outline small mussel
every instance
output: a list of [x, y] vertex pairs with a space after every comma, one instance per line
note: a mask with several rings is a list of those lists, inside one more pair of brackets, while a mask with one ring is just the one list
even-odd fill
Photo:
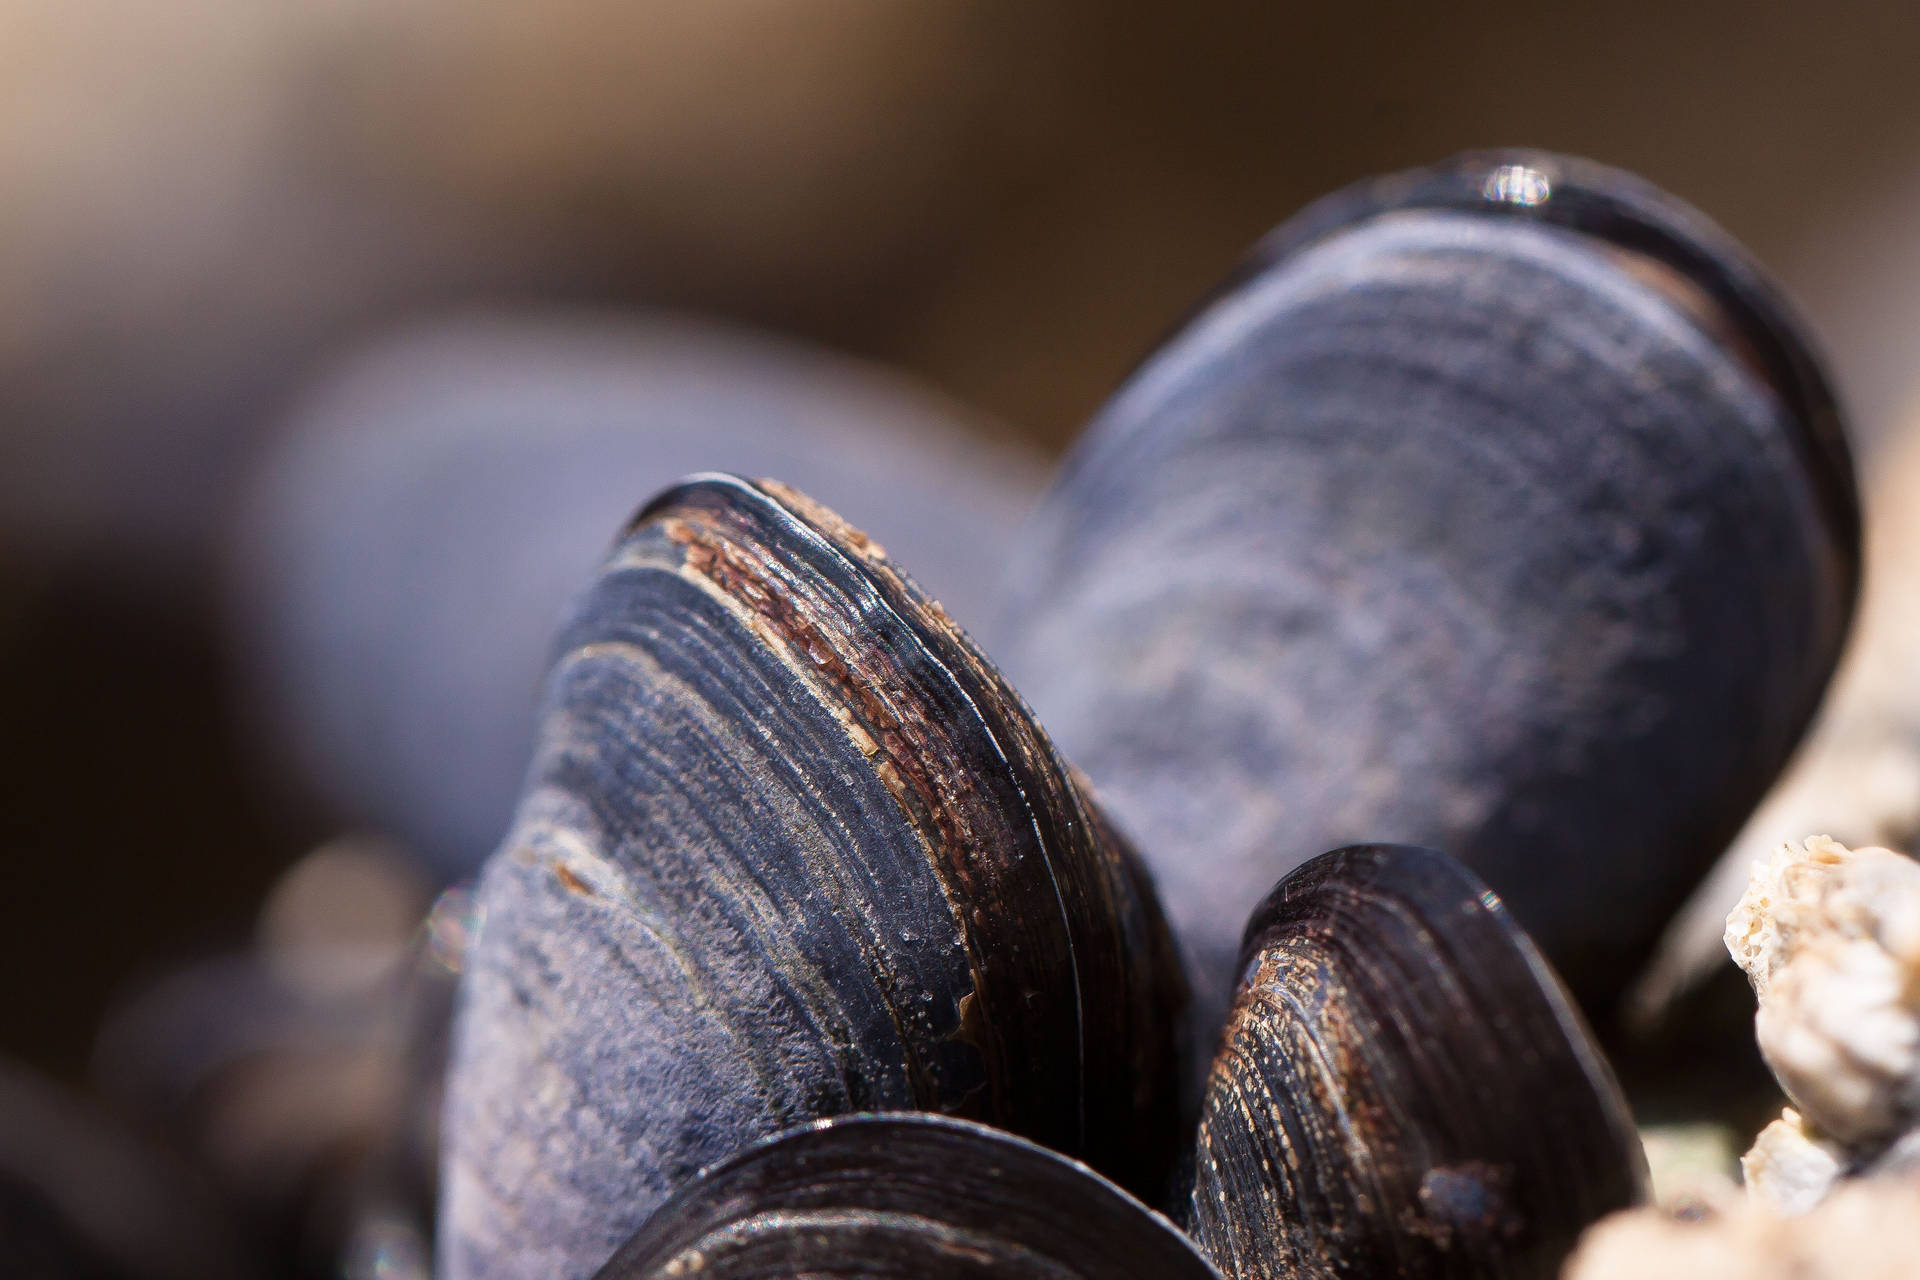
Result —
[[1769, 785], [1814, 710], [1845, 633], [1858, 570], [1858, 511], [1836, 404], [1790, 313], [1742, 250], [1695, 212], [1631, 176], [1563, 157], [1528, 152], [1473, 155], [1329, 196], [1272, 235], [1243, 270], [1136, 372], [1089, 428], [1037, 516], [1000, 658], [1152, 867], [1203, 1002], [1230, 991], [1239, 910], [1288, 868], [1274, 851], [1387, 839], [1450, 849], [1500, 891], [1591, 1013], [1606, 1014], [1679, 904]]
[[1010, 1276], [1070, 1280], [1219, 1280], [1219, 1275], [1172, 1224], [1081, 1164], [983, 1125], [925, 1114], [853, 1116], [826, 1121], [762, 1144], [702, 1174], [676, 1194], [600, 1271], [596, 1280], [665, 1280], [692, 1276], [718, 1280], [795, 1276], [928, 1277], [940, 1280]]
[[1245, 933], [1242, 981], [1204, 1097], [1188, 1228], [1214, 1264], [1237, 1280], [1313, 1277], [1504, 1277], [1551, 1280], [1586, 1225], [1643, 1197], [1646, 1174], [1640, 1143], [1616, 1085], [1554, 974], [1491, 891], [1451, 858], [1423, 848], [1375, 845], [1344, 848], [1311, 860], [1283, 880], [1256, 911]]
[[479, 939], [467, 957], [450, 1065], [440, 1233], [443, 1276], [571, 1280], [589, 1273], [688, 1177], [755, 1141], [811, 1120], [856, 1111], [922, 1110], [975, 1117], [1081, 1159], [1145, 1195], [1163, 1189], [1178, 1143], [1184, 981], [1149, 884], [1010, 689], [960, 631], [868, 540], [823, 508], [781, 486], [711, 475], [671, 488], [637, 516], [562, 632], [533, 767], [512, 831], [481, 877]]

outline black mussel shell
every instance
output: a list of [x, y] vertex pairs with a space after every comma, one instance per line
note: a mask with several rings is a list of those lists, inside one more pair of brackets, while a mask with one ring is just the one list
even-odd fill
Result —
[[1284, 879], [1255, 912], [1244, 937], [1243, 979], [1208, 1083], [1197, 1146], [1188, 1228], [1216, 1267], [1241, 1280], [1308, 1277], [1553, 1278], [1586, 1224], [1644, 1197], [1645, 1157], [1617, 1086], [1556, 977], [1490, 889], [1452, 859], [1427, 849], [1375, 845], [1344, 848], [1311, 860]]
[[1196, 998], [1219, 1014], [1232, 983], [1239, 911], [1289, 866], [1284, 851], [1384, 838], [1450, 849], [1496, 887], [1596, 1018], [1607, 1015], [1674, 911], [1766, 790], [1814, 711], [1845, 634], [1858, 570], [1858, 513], [1838, 409], [1792, 317], [1745, 255], [1701, 216], [1635, 178], [1584, 162], [1531, 152], [1471, 156], [1334, 195], [1273, 234], [1240, 275], [1138, 370], [1091, 425], [1036, 518], [1000, 651], [1008, 671], [1141, 849], [1193, 964]]
[[868, 540], [823, 508], [773, 483], [708, 475], [671, 489], [642, 510], [565, 626], [549, 685], [535, 762], [512, 832], [481, 878], [480, 935], [463, 976], [444, 1123], [442, 1265], [447, 1277], [583, 1276], [690, 1175], [759, 1139], [816, 1118], [865, 1110], [925, 1110], [975, 1117], [1077, 1157], [1147, 1195], [1161, 1191], [1177, 1146], [1183, 982], [1149, 885], [1012, 692], [963, 634]]
[[[1857, 547], [1862, 522], [1851, 455], [1837, 399], [1797, 317], [1769, 277], [1739, 244], [1703, 214], [1633, 174], [1577, 157], [1526, 149], [1467, 152], [1436, 165], [1365, 181], [1317, 201], [1264, 239], [1239, 270], [1244, 279], [1304, 249], [1316, 240], [1380, 215], [1421, 211], [1459, 211], [1565, 228], [1611, 248], [1619, 266], [1657, 288], [1715, 336], [1764, 382], [1785, 408], [1822, 512], [1838, 548]], [[1859, 571], [1858, 553], [1840, 556], [1832, 567], [1853, 591]]]
[[820, 1123], [756, 1147], [702, 1174], [676, 1194], [600, 1271], [596, 1280], [728, 1280], [795, 1276], [926, 1277], [942, 1280], [1014, 1276], [1042, 1280], [1220, 1280], [1174, 1226], [1080, 1163], [981, 1125], [924, 1114], [850, 1117]]

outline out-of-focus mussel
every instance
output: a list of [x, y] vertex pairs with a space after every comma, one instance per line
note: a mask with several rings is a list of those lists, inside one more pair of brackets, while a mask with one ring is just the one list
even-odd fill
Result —
[[1742, 251], [1696, 213], [1636, 179], [1584, 162], [1531, 152], [1471, 156], [1330, 196], [1273, 234], [1245, 270], [1140, 368], [1093, 423], [1038, 515], [999, 657], [1146, 858], [1194, 966], [1196, 998], [1218, 1004], [1230, 989], [1240, 910], [1288, 867], [1274, 851], [1388, 838], [1451, 849], [1500, 891], [1591, 1012], [1605, 1013], [1677, 906], [1752, 808], [1801, 734], [1839, 650], [1855, 589], [1858, 523], [1850, 465], [1833, 398], [1786, 309]]
[[293, 784], [333, 821], [387, 831], [407, 842], [446, 880], [473, 873], [506, 832], [532, 749], [534, 711], [554, 626], [637, 500], [698, 469], [780, 476], [876, 534], [948, 606], [967, 619], [984, 614], [1044, 473], [1024, 452], [991, 443], [991, 428], [907, 379], [809, 346], [665, 313], [626, 320], [561, 312], [543, 316], [470, 316], [418, 326], [378, 342], [309, 390], [256, 471], [235, 537], [234, 640], [263, 735]]
[[1427, 849], [1376, 845], [1345, 848], [1316, 858], [1286, 877], [1257, 909], [1245, 932], [1242, 980], [1207, 1087], [1196, 1151], [1189, 1229], [1215, 1265], [1237, 1280], [1298, 1280], [1303, 1277], [1503, 1277], [1551, 1280], [1587, 1224], [1644, 1196], [1645, 1159], [1618, 1088], [1556, 977], [1492, 892], [1454, 860]]
[[586, 1276], [692, 1173], [797, 1123], [858, 1110], [926, 1110], [974, 1117], [1079, 1158], [1147, 1194], [1159, 1191], [1177, 1145], [1182, 978], [1150, 887], [1013, 693], [965, 637], [869, 540], [814, 503], [775, 484], [706, 475], [665, 492], [637, 516], [561, 634], [533, 769], [511, 833], [481, 877], [479, 938], [467, 959], [448, 1079], [440, 1234], [442, 1274], [452, 1279]]
[[758, 1146], [702, 1174], [683, 1188], [601, 1269], [596, 1280], [656, 1280], [692, 1276], [715, 1280], [794, 1276], [927, 1277], [943, 1280], [1011, 1276], [1079, 1280], [1219, 1280], [1219, 1275], [1172, 1225], [1085, 1166], [997, 1130], [930, 1114], [898, 1114], [829, 1120]]

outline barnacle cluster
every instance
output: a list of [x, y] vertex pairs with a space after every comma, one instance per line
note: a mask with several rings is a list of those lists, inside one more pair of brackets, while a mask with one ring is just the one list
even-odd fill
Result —
[[1911, 1240], [1911, 1224], [1920, 1213], [1920, 1133], [1914, 1132], [1920, 1106], [1920, 862], [1884, 848], [1850, 849], [1826, 836], [1779, 846], [1766, 861], [1753, 864], [1747, 891], [1726, 920], [1725, 943], [1757, 995], [1756, 1034], [1762, 1054], [1793, 1104], [1762, 1130], [1740, 1162], [1748, 1200], [1680, 1218], [1653, 1209], [1618, 1215], [1594, 1228], [1568, 1269], [1568, 1280], [1723, 1274], [1782, 1280], [1900, 1277], [1911, 1275], [1920, 1257]]

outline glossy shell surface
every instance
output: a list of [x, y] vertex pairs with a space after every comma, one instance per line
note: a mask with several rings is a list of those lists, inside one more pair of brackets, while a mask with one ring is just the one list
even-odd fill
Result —
[[933, 1115], [852, 1116], [784, 1136], [705, 1172], [659, 1211], [601, 1272], [596, 1280], [664, 1280], [695, 1275], [718, 1280], [792, 1276], [935, 1277], [947, 1280], [1010, 1276], [1049, 1280], [1220, 1280], [1173, 1225], [1082, 1165], [995, 1130]]
[[781, 487], [711, 475], [667, 491], [637, 517], [563, 631], [532, 775], [512, 832], [481, 880], [481, 938], [469, 956], [452, 1056], [443, 1168], [442, 1273], [450, 1277], [584, 1277], [693, 1172], [800, 1122], [854, 1111], [912, 1109], [974, 1116], [1075, 1156], [1150, 1194], [1159, 1189], [1177, 1141], [1178, 1036], [1183, 989], [1171, 942], [1145, 881], [1013, 693], [953, 624], [866, 539], [820, 507]]
[[1553, 973], [1487, 887], [1445, 855], [1412, 847], [1362, 846], [1326, 853], [1289, 874], [1256, 911], [1246, 933], [1243, 979], [1209, 1080], [1198, 1141], [1189, 1230], [1224, 1274], [1245, 1280], [1311, 1277], [1554, 1277], [1585, 1225], [1644, 1196], [1645, 1164], [1635, 1129], [1610, 1073]]
[[1845, 632], [1857, 571], [1857, 512], [1838, 412], [1788, 313], [1744, 255], [1703, 218], [1635, 179], [1574, 160], [1531, 153], [1475, 157], [1359, 187], [1302, 213], [1136, 372], [1091, 425], [1037, 516], [1000, 653], [1010, 674], [1143, 851], [1216, 1024], [1232, 986], [1242, 909], [1308, 851], [1383, 838], [1450, 849], [1495, 886], [1596, 1017], [1604, 1017], [1678, 905], [1775, 776], [1814, 709]]

